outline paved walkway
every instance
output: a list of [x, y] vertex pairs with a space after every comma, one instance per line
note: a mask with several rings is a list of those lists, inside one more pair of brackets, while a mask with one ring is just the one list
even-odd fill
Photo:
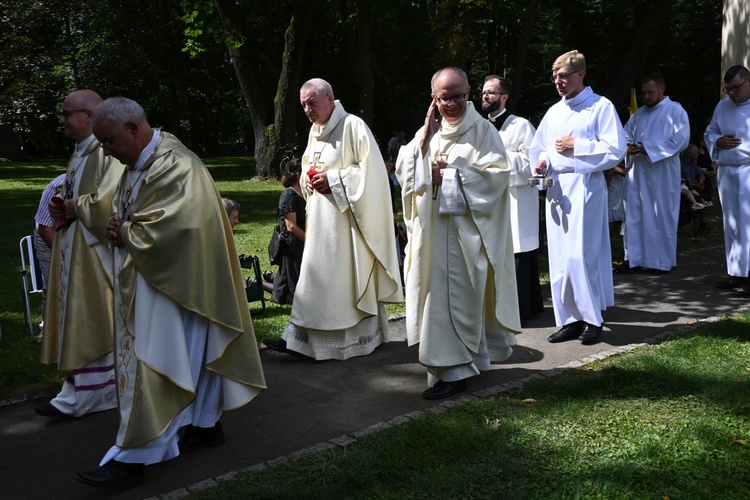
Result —
[[[232, 471], [273, 466], [310, 449], [344, 446], [390, 422], [395, 424], [420, 411], [439, 411], [452, 403], [427, 401], [420, 397], [427, 384], [425, 370], [417, 363], [417, 346], [408, 348], [403, 340], [383, 345], [370, 356], [344, 361], [315, 362], [265, 350], [261, 353], [269, 389], [245, 407], [225, 414], [222, 421], [228, 441], [223, 447], [201, 451], [146, 468], [144, 485], [126, 491], [97, 490], [75, 481], [74, 473], [94, 467], [113, 441], [118, 419], [113, 410], [76, 420], [52, 420], [34, 415], [33, 408], [39, 401], [24, 401], [0, 406], [0, 497], [18, 499], [65, 499], [98, 498], [137, 499], [156, 497], [179, 498], [192, 489], [232, 475]], [[549, 300], [544, 314], [527, 323], [511, 358], [469, 381], [469, 390], [455, 400], [471, 395], [481, 397], [501, 391], [504, 384], [513, 384], [532, 376], [550, 375], [559, 367], [574, 366], [659, 339], [680, 327], [746, 309], [749, 301], [731, 291], [714, 289], [713, 282], [725, 274], [723, 249], [718, 247], [678, 255], [678, 267], [666, 275], [635, 274], [615, 275], [617, 305], [605, 312], [605, 330], [600, 343], [586, 347], [575, 341], [552, 345], [545, 338], [556, 330]], [[390, 322], [396, 338], [404, 338], [403, 319]]]

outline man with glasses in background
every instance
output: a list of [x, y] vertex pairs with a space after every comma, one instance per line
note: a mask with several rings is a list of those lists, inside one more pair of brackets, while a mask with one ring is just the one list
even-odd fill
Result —
[[718, 164], [718, 188], [723, 214], [725, 251], [729, 278], [716, 283], [717, 287], [736, 289], [738, 293], [746, 296], [750, 294], [750, 215], [750, 143], [750, 73], [745, 66], [735, 65], [728, 69], [724, 76], [724, 92], [728, 95], [718, 103], [704, 137], [711, 159]]
[[586, 344], [596, 342], [601, 334], [603, 321], [602, 311], [614, 304], [614, 297], [608, 222], [607, 188], [604, 171], [617, 165], [626, 152], [624, 131], [614, 107], [609, 100], [594, 93], [591, 88], [584, 85], [586, 70], [584, 55], [574, 50], [557, 57], [552, 66], [552, 80], [561, 99], [547, 111], [532, 142], [530, 157], [536, 173], [550, 175], [554, 183], [547, 191], [546, 217], [551, 288], [556, 324], [562, 328], [548, 338], [551, 343], [577, 339]]
[[409, 238], [404, 265], [406, 285], [406, 327], [409, 346], [419, 342], [419, 360], [428, 370], [428, 389], [422, 393], [425, 399], [443, 399], [466, 390], [466, 379], [490, 368], [490, 363], [503, 361], [510, 356], [520, 325], [515, 285], [508, 188], [510, 169], [503, 145], [495, 128], [476, 111], [469, 99], [470, 89], [465, 71], [450, 66], [433, 74], [431, 100], [423, 126], [412, 141], [400, 150], [396, 169], [402, 188], [404, 218]]
[[79, 90], [71, 93], [64, 99], [60, 122], [66, 137], [75, 141], [75, 151], [69, 162], [61, 193], [49, 205], [49, 211], [57, 228], [52, 245], [45, 305], [41, 360], [45, 363], [57, 363], [59, 371], [71, 371], [57, 397], [35, 407], [35, 413], [47, 417], [79, 417], [89, 413], [115, 408], [117, 404], [114, 374], [111, 257], [105, 225], [110, 215], [110, 205], [116, 185], [124, 168], [118, 161], [106, 157], [91, 129], [91, 119], [95, 109], [103, 99], [93, 90]]
[[490, 75], [485, 78], [482, 93], [482, 110], [498, 132], [507, 154], [510, 170], [509, 192], [510, 196], [510, 218], [512, 231], [515, 265], [517, 292], [521, 319], [528, 319], [543, 312], [543, 304], [538, 267], [539, 229], [539, 192], [535, 187], [527, 185], [527, 180], [533, 175], [529, 159], [529, 147], [535, 134], [535, 128], [528, 120], [511, 114], [506, 108], [511, 88], [510, 81], [497, 75]]

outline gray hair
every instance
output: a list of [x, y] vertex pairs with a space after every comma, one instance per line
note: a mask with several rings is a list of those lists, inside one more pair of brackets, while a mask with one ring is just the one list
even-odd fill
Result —
[[312, 89], [316, 95], [325, 95], [329, 93], [333, 96], [333, 91], [331, 85], [326, 81], [320, 78], [313, 78], [304, 83], [300, 89], [300, 94], [304, 91]]
[[222, 198], [222, 201], [228, 217], [230, 217], [232, 212], [236, 210], [239, 212], [240, 208], [240, 204], [235, 201], [225, 197], [226, 198]]
[[118, 126], [123, 126], [128, 122], [147, 123], [147, 117], [142, 107], [136, 101], [123, 97], [114, 97], [105, 100], [98, 105], [93, 113], [91, 125], [93, 129], [98, 120], [102, 119], [107, 120]]
[[438, 77], [444, 72], [449, 70], [453, 72], [461, 77], [465, 84], [467, 89], [470, 87], [468, 77], [464, 70], [460, 68], [456, 67], [444, 67], [433, 74], [431, 81], [431, 88], [432, 92], [435, 92], [435, 83]]

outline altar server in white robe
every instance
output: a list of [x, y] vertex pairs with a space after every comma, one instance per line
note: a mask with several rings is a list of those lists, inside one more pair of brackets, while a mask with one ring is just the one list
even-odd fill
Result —
[[68, 165], [64, 183], [56, 201], [49, 204], [49, 210], [58, 225], [53, 242], [48, 276], [41, 358], [43, 363], [57, 363], [59, 370], [71, 372], [56, 397], [35, 407], [36, 413], [48, 417], [80, 417], [87, 414], [115, 408], [117, 404], [114, 374], [111, 259], [105, 227], [116, 185], [125, 166], [111, 158], [106, 158], [91, 130], [91, 118], [102, 98], [90, 88], [71, 92], [64, 101], [60, 123], [67, 138], [76, 140], [76, 149]]
[[535, 133], [535, 127], [527, 120], [512, 114], [506, 108], [511, 88], [510, 81], [497, 75], [490, 75], [485, 78], [482, 93], [482, 110], [497, 130], [505, 148], [510, 168], [509, 194], [510, 198], [510, 218], [512, 230], [518, 300], [521, 320], [528, 319], [543, 312], [543, 302], [538, 269], [539, 225], [539, 191], [533, 186], [527, 185], [527, 181], [533, 174], [529, 158], [529, 148]]
[[467, 390], [466, 379], [491, 368], [490, 363], [503, 361], [511, 356], [520, 327], [516, 289], [510, 217], [509, 185], [510, 171], [505, 150], [496, 129], [476, 111], [469, 97], [470, 89], [465, 72], [458, 68], [445, 68], [433, 74], [431, 100], [423, 126], [410, 143], [401, 148], [397, 163], [397, 174], [402, 187], [403, 209], [408, 235], [404, 268], [406, 284], [406, 325], [408, 345], [419, 343], [419, 360], [427, 369], [427, 390], [422, 393], [425, 399], [442, 399]]
[[661, 273], [670, 271], [676, 264], [677, 234], [681, 193], [680, 188], [680, 153], [688, 146], [690, 135], [688, 115], [680, 104], [672, 101], [665, 94], [664, 78], [657, 72], [642, 78], [641, 91], [644, 105], [633, 114], [624, 126], [630, 166], [627, 177], [626, 202], [627, 216], [625, 220], [624, 237], [625, 262], [616, 269], [623, 271], [639, 267]]
[[307, 199], [306, 238], [300, 273], [289, 322], [280, 339], [264, 339], [263, 343], [272, 350], [324, 360], [331, 359], [343, 360], [356, 356], [368, 355], [379, 345], [390, 340], [386, 303], [398, 303], [404, 300], [395, 245], [388, 174], [374, 136], [363, 120], [346, 112], [340, 102], [335, 100], [330, 83], [317, 77], [305, 83], [300, 90], [300, 101], [307, 117], [312, 123], [307, 145], [302, 157], [302, 187]]
[[[128, 165], [117, 187], [111, 209], [114, 214], [105, 225], [114, 248], [115, 353], [120, 419], [115, 445], [105, 454], [98, 469], [77, 474], [76, 479], [96, 487], [131, 487], [142, 483], [144, 466], [175, 458], [181, 453], [222, 445], [226, 441], [219, 420], [223, 411], [243, 406], [266, 387], [241, 276], [241, 270], [229, 221], [219, 194], [208, 171], [198, 157], [171, 134], [150, 127], [143, 109], [134, 101], [121, 97], [105, 100], [94, 113], [93, 129], [105, 153]], [[184, 426], [186, 431], [180, 438], [177, 431]]]
[[737, 65], [728, 69], [724, 76], [724, 92], [728, 95], [717, 104], [711, 121], [705, 132], [704, 137], [712, 160], [718, 163], [718, 188], [723, 214], [724, 239], [728, 278], [715, 283], [720, 287], [736, 289], [739, 294], [750, 295], [750, 207], [750, 73], [746, 67]]
[[584, 344], [599, 340], [603, 322], [602, 312], [614, 303], [614, 296], [608, 223], [607, 189], [604, 171], [617, 165], [627, 150], [622, 126], [612, 103], [583, 84], [586, 71], [584, 55], [574, 50], [561, 55], [553, 62], [551, 79], [562, 99], [547, 111], [532, 142], [530, 157], [537, 173], [550, 175], [555, 183], [547, 189], [546, 218], [551, 288], [556, 324], [563, 327], [547, 339], [552, 343], [578, 339]]

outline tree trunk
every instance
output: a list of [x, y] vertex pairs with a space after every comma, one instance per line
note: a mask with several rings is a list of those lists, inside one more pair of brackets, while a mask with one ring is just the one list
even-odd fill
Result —
[[508, 112], [514, 112], [517, 104], [521, 89], [524, 83], [523, 78], [526, 56], [530, 37], [539, 8], [539, 0], [528, 0], [526, 10], [523, 30], [519, 39], [517, 49], [513, 73], [511, 93], [509, 97], [511, 105]]
[[641, 66], [645, 54], [658, 32], [658, 27], [667, 19], [674, 0], [633, 0], [635, 19], [634, 29], [630, 37], [631, 43], [624, 55], [619, 66], [619, 70], [608, 90], [604, 94], [619, 109], [629, 101], [629, 89], [634, 83], [635, 76], [642, 70]]
[[[316, 0], [297, 0], [285, 36], [285, 43], [275, 96], [266, 95], [263, 91], [260, 78], [268, 79], [269, 74], [260, 74], [253, 69], [259, 66], [270, 68], [270, 63], [262, 51], [247, 42], [238, 47], [230, 47], [229, 51], [234, 68], [249, 111], [255, 142], [256, 175], [266, 177], [277, 176], [279, 172], [280, 147], [295, 140], [294, 107], [298, 100], [293, 94], [299, 81], [304, 47], [314, 6]], [[253, 40], [252, 35], [243, 22], [244, 14], [234, 0], [214, 0], [220, 16], [243, 40]]]
[[375, 88], [374, 77], [372, 66], [371, 28], [372, 16], [372, 0], [360, 0], [358, 3], [357, 22], [357, 70], [359, 74], [360, 90], [360, 104], [358, 112], [360, 117], [368, 124], [372, 124], [374, 113], [374, 92]]

